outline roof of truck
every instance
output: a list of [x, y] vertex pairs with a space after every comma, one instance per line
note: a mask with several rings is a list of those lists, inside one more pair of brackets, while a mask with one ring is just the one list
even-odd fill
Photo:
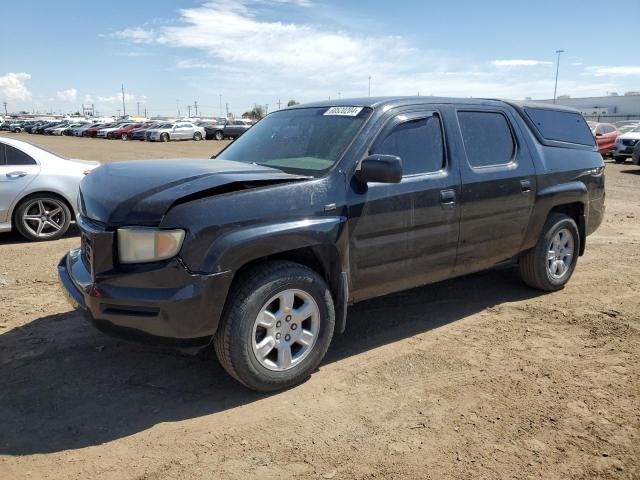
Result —
[[572, 108], [553, 104], [524, 101], [480, 98], [466, 98], [423, 96], [387, 96], [385, 97], [369, 97], [336, 99], [300, 104], [289, 108], [329, 107], [338, 106], [351, 106], [377, 108], [393, 108], [407, 105], [424, 104], [459, 104], [493, 106], [508, 104], [518, 108], [537, 108], [570, 112], [579, 112]]

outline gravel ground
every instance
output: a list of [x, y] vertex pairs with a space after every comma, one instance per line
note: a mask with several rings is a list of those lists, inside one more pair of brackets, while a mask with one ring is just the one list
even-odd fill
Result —
[[[315, 478], [325, 479], [380, 478], [640, 478], [640, 167], [607, 163], [607, 214], [601, 228], [587, 240], [587, 248], [568, 287], [547, 295], [524, 287], [511, 269], [490, 271], [361, 303], [350, 309], [347, 332], [335, 339], [323, 365], [303, 386], [268, 396], [247, 391], [229, 378], [214, 359], [191, 358], [172, 351], [122, 342], [97, 332], [70, 309], [58, 285], [55, 266], [62, 254], [79, 243], [75, 231], [55, 243], [26, 243], [14, 234], [0, 234], [0, 478], [110, 479]], [[134, 158], [208, 157], [223, 145], [213, 141], [162, 144], [21, 135], [17, 135], [72, 157], [103, 160]]]

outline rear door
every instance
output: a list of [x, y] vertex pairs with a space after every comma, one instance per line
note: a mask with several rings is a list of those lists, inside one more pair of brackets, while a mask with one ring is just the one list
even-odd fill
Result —
[[456, 112], [465, 158], [460, 164], [462, 182], [460, 239], [456, 269], [456, 275], [483, 269], [510, 258], [518, 253], [522, 244], [534, 202], [536, 189], [536, 181], [534, 164], [525, 143], [518, 123], [509, 109], [498, 107], [458, 108]]
[[454, 270], [459, 229], [459, 206], [456, 200], [459, 194], [460, 179], [458, 169], [450, 160], [441, 113], [432, 109], [400, 113], [388, 121], [369, 150], [369, 154], [379, 153], [399, 156], [403, 164], [403, 178], [399, 184], [371, 183], [365, 186], [354, 180], [351, 184], [349, 212], [351, 277], [353, 298], [359, 300], [432, 282], [451, 276]]
[[0, 222], [10, 222], [9, 213], [12, 206], [19, 197], [21, 192], [36, 178], [40, 171], [40, 167], [32, 157], [15, 147], [0, 142]]

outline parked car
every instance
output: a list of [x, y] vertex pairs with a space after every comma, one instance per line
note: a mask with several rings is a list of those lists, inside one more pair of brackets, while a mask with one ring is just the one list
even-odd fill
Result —
[[159, 126], [165, 122], [148, 122], [138, 128], [133, 129], [129, 134], [129, 138], [132, 140], [140, 140], [144, 141], [145, 139], [146, 132], [151, 129], [155, 128]]
[[568, 282], [585, 247], [586, 237], [599, 227], [604, 213], [604, 161], [580, 112], [556, 105], [485, 100], [407, 97], [399, 98], [347, 100], [301, 105], [269, 114], [212, 160], [142, 161], [105, 164], [83, 180], [80, 187], [81, 247], [68, 253], [58, 265], [60, 280], [81, 311], [100, 328], [118, 335], [189, 346], [212, 344], [224, 369], [247, 387], [262, 391], [283, 389], [304, 381], [320, 365], [334, 334], [345, 331], [347, 304], [485, 269], [506, 261], [515, 261], [526, 285], [546, 291], [559, 290]]
[[227, 122], [224, 127], [223, 134], [225, 138], [236, 139], [242, 135], [253, 126], [253, 122], [251, 120], [241, 119], [234, 119]]
[[615, 125], [607, 123], [588, 122], [590, 128], [594, 136], [595, 136], [599, 151], [602, 155], [615, 151], [615, 141], [620, 133]]
[[130, 131], [143, 125], [142, 123], [133, 123], [131, 124], [126, 124], [117, 128], [118, 129], [112, 130], [107, 132], [107, 138], [112, 139], [119, 139], [128, 140]]
[[617, 127], [621, 135], [629, 131], [633, 130], [639, 126], [640, 126], [640, 122], [636, 123], [630, 123]]
[[35, 129], [44, 124], [48, 122], [40, 121], [38, 121], [24, 127], [23, 131], [27, 133], [32, 133], [34, 129]]
[[56, 121], [53, 122], [47, 122], [43, 123], [32, 129], [30, 133], [35, 134], [43, 134], [44, 130], [47, 128], [58, 126], [60, 122]]
[[224, 140], [224, 133], [223, 133], [225, 125], [227, 122], [226, 118], [220, 121], [212, 122], [202, 126], [205, 130], [205, 138], [208, 140], [216, 139], [217, 140]]
[[46, 135], [51, 135], [54, 130], [57, 130], [61, 128], [65, 128], [72, 123], [68, 121], [64, 121], [53, 125], [44, 129], [43, 129], [42, 133]]
[[101, 129], [114, 127], [118, 124], [114, 123], [108, 123], [106, 124], [99, 124], [87, 129], [83, 132], [83, 136], [95, 138], [97, 136], [97, 132]]
[[109, 138], [109, 133], [113, 132], [131, 125], [133, 125], [133, 122], [121, 122], [113, 125], [109, 127], [104, 127], [99, 129], [96, 134], [96, 137], [103, 138]]
[[615, 150], [613, 154], [613, 157], [616, 163], [622, 163], [631, 158], [635, 147], [640, 141], [640, 126], [636, 126], [635, 128], [617, 137], [615, 144]]
[[167, 142], [173, 140], [194, 140], [198, 141], [203, 139], [205, 135], [205, 130], [203, 127], [199, 127], [190, 122], [176, 122], [174, 123], [165, 123], [155, 128], [146, 131], [145, 138], [150, 141], [158, 141]]
[[47, 132], [51, 135], [62, 136], [66, 132], [74, 128], [76, 128], [84, 125], [87, 122], [84, 122], [80, 123], [72, 123], [51, 129]]
[[68, 159], [26, 142], [8, 138], [0, 138], [0, 231], [8, 231], [15, 229], [24, 237], [31, 241], [52, 240], [61, 237], [67, 230], [77, 211], [78, 186], [82, 178], [99, 163]]
[[99, 124], [89, 122], [85, 124], [77, 127], [70, 130], [69, 134], [76, 137], [82, 137], [84, 134], [84, 132], [91, 128], [94, 128], [99, 127]]

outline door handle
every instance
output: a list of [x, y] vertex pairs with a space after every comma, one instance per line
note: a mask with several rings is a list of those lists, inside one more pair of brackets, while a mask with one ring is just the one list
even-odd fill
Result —
[[521, 188], [522, 193], [529, 193], [531, 190], [531, 184], [530, 180], [520, 180]]
[[6, 177], [10, 179], [16, 179], [21, 178], [27, 175], [27, 172], [21, 171], [13, 171], [15, 172], [10, 172], [6, 174]]
[[441, 190], [440, 193], [440, 201], [442, 206], [445, 207], [450, 208], [454, 206], [455, 204], [455, 191], [451, 189], [446, 189], [448, 190]]

